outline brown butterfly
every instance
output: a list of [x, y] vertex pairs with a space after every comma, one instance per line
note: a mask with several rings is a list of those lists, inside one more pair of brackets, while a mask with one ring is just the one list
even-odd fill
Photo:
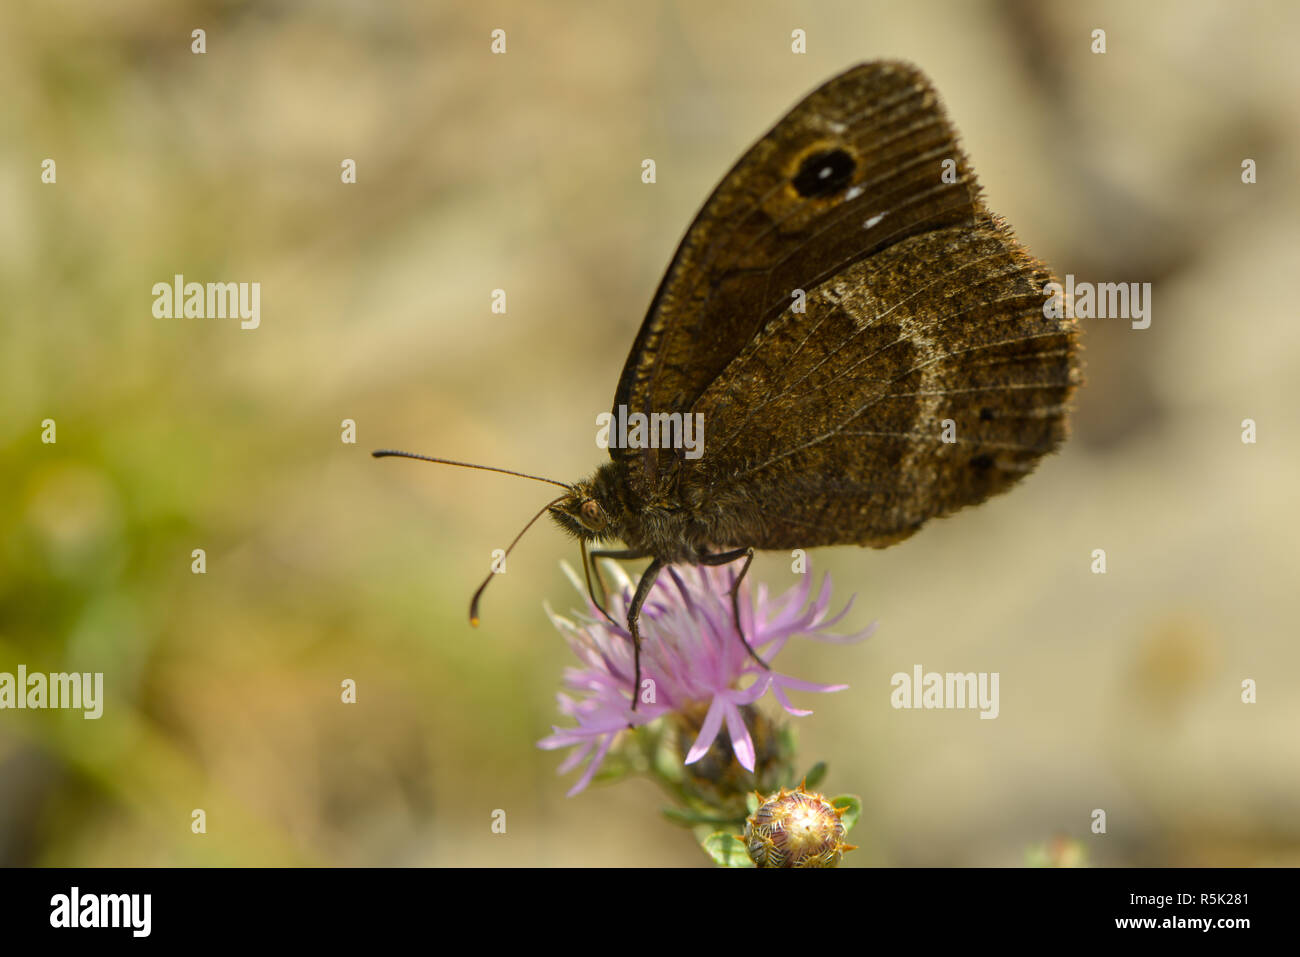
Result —
[[[1067, 402], [1079, 377], [1073, 321], [1043, 316], [1050, 271], [1019, 246], [1008, 226], [989, 211], [935, 90], [919, 69], [886, 60], [858, 65], [816, 89], [745, 153], [706, 201], [676, 251], [632, 347], [615, 392], [614, 416], [693, 415], [703, 423], [702, 455], [692, 457], [679, 447], [618, 447], [591, 478], [570, 484], [542, 478], [567, 490], [525, 526], [547, 512], [582, 543], [588, 579], [596, 557], [651, 558], [628, 608], [627, 629], [636, 650], [635, 688], [640, 688], [639, 612], [661, 569], [673, 563], [717, 565], [744, 560], [730, 594], [739, 631], [738, 589], [755, 551], [844, 544], [883, 547], [907, 538], [927, 521], [1007, 490], [1065, 439]], [[588, 542], [617, 542], [626, 549], [586, 553]], [[490, 575], [470, 604], [475, 624], [477, 604]]]

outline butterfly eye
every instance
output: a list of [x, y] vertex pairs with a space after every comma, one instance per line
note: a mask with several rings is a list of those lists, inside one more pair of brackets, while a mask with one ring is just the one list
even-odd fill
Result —
[[594, 525], [600, 523], [601, 519], [601, 511], [599, 505], [593, 500], [588, 500], [581, 505], [581, 512], [583, 517], [587, 523]]
[[843, 149], [836, 148], [812, 154], [805, 158], [791, 182], [795, 190], [803, 197], [827, 197], [839, 192], [850, 184], [856, 163], [852, 156]]

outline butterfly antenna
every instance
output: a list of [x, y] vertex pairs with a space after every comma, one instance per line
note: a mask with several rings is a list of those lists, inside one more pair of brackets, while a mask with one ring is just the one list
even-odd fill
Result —
[[570, 488], [570, 484], [543, 477], [506, 469], [451, 460], [395, 450], [376, 450], [371, 453], [374, 458], [393, 457], [402, 457], [440, 464], [444, 464], [475, 469], [486, 470], [530, 479], [555, 485], [566, 489]]
[[[523, 536], [541, 516], [554, 506], [564, 500], [565, 496], [561, 496], [548, 503], [533, 517], [515, 537], [505, 551], [500, 561], [504, 562], [515, 546]], [[488, 585], [498, 573], [494, 568], [474, 593], [470, 606], [470, 625], [477, 628], [479, 622], [478, 609], [480, 598]]]

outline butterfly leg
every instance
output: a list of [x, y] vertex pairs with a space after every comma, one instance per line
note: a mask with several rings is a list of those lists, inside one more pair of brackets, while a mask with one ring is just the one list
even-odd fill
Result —
[[720, 566], [742, 558], [744, 562], [739, 573], [736, 577], [730, 592], [732, 601], [733, 617], [737, 633], [746, 650], [753, 659], [766, 670], [770, 670], [769, 665], [760, 658], [745, 638], [740, 618], [738, 592], [741, 583], [748, 571], [754, 554], [753, 547], [744, 547], [730, 551], [709, 555], [702, 555], [697, 558], [700, 564], [712, 566]]
[[[608, 600], [608, 593], [596, 561], [600, 558], [606, 558], [618, 560], [627, 560], [644, 558], [649, 556], [648, 552], [636, 549], [600, 549], [591, 551], [589, 556], [591, 569], [595, 574], [595, 578], [600, 587], [602, 601]], [[588, 576], [588, 586], [590, 592], [590, 576]]]
[[[642, 607], [660, 571], [667, 563], [655, 558], [645, 571], [639, 581], [628, 610], [627, 624], [634, 647], [634, 678], [632, 710], [636, 710], [641, 691], [641, 666], [640, 661], [641, 641], [638, 623]], [[629, 721], [629, 729], [633, 725]]]
[[613, 625], [617, 626], [617, 622], [612, 618], [604, 607], [603, 603], [608, 597], [603, 582], [599, 578], [599, 573], [597, 569], [597, 580], [600, 581], [602, 597], [597, 599], [592, 584], [592, 569], [594, 565], [594, 559], [589, 559], [586, 540], [581, 540], [580, 547], [588, 597], [591, 602], [604, 618]]

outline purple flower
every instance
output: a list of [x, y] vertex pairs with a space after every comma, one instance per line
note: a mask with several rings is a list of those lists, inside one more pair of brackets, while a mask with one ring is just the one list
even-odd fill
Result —
[[[633, 649], [627, 627], [610, 624], [588, 600], [588, 612], [574, 621], [546, 611], [582, 664], [565, 670], [564, 682], [571, 693], [558, 692], [559, 710], [576, 721], [576, 727], [553, 727], [553, 734], [538, 743], [544, 749], [575, 747], [559, 768], [563, 774], [588, 761], [570, 796], [585, 788], [603, 762], [617, 736], [631, 724], [640, 726], [669, 713], [708, 711], [684, 763], [691, 764], [706, 754], [725, 722], [735, 757], [746, 770], [754, 772], [756, 750], [740, 710], [770, 692], [787, 712], [800, 717], [812, 712], [792, 706], [787, 691], [834, 692], [848, 685], [819, 684], [761, 668], [748, 654], [736, 632], [730, 596], [735, 570], [700, 566], [668, 567], [661, 573], [644, 606], [640, 620], [642, 680], [653, 679], [654, 702], [641, 701], [634, 712], [631, 707], [634, 675]], [[751, 647], [770, 665], [792, 636], [800, 635], [840, 643], [857, 642], [872, 634], [875, 624], [851, 636], [826, 633], [849, 612], [853, 599], [836, 616], [828, 617], [831, 595], [830, 575], [824, 576], [819, 594], [810, 603], [811, 575], [807, 575], [778, 598], [770, 599], [765, 585], [758, 584], [756, 601], [752, 601], [747, 578], [739, 592], [742, 629]], [[635, 587], [622, 568], [611, 562], [604, 564], [618, 578], [606, 609], [615, 621], [623, 622]], [[563, 570], [585, 596], [585, 587], [566, 564]]]

